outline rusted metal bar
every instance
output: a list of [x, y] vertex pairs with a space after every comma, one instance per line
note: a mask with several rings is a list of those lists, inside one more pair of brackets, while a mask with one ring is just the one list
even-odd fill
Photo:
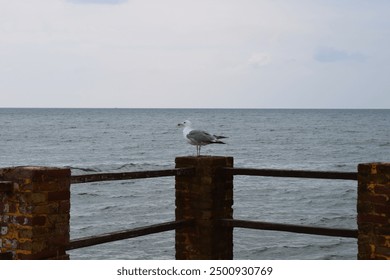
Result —
[[169, 222], [148, 226], [136, 228], [135, 229], [125, 230], [108, 233], [87, 237], [80, 238], [72, 240], [70, 242], [66, 248], [66, 250], [70, 250], [82, 248], [110, 242], [142, 236], [157, 233], [168, 231], [187, 226], [191, 226], [194, 222], [191, 220], [184, 220], [180, 221], [175, 221]]
[[101, 173], [93, 174], [79, 175], [71, 176], [71, 184], [87, 183], [101, 181], [123, 180], [138, 179], [151, 178], [156, 177], [179, 176], [192, 175], [195, 169], [192, 168], [178, 168], [174, 169], [159, 170], [145, 171], [128, 172], [120, 173]]
[[326, 171], [317, 171], [293, 170], [271, 169], [263, 169], [241, 168], [223, 168], [228, 174], [237, 175], [255, 176], [276, 177], [286, 177], [301, 178], [324, 179], [330, 179], [351, 180], [357, 180], [357, 172], [348, 172]]
[[264, 230], [279, 231], [290, 232], [315, 235], [332, 236], [350, 238], [357, 238], [358, 234], [358, 230], [342, 229], [338, 229], [319, 227], [314, 227], [297, 225], [289, 224], [283, 224], [263, 222], [251, 221], [231, 219], [224, 219], [220, 221], [224, 226], [231, 227], [247, 228], [252, 229]]
[[13, 190], [13, 182], [7, 181], [0, 181], [0, 192], [12, 192]]

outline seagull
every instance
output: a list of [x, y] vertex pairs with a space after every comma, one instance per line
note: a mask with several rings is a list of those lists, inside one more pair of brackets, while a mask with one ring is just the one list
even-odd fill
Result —
[[192, 128], [192, 123], [187, 120], [182, 123], [177, 124], [180, 127], [184, 127], [183, 131], [183, 135], [189, 144], [194, 145], [196, 146], [197, 152], [197, 156], [200, 156], [201, 145], [202, 146], [210, 144], [227, 144], [223, 142], [218, 139], [223, 139], [228, 137], [222, 136], [212, 135], [209, 133], [205, 131], [200, 130], [196, 130]]

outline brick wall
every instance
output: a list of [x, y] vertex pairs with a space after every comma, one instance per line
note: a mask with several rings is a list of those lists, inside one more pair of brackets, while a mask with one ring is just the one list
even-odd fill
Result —
[[223, 167], [233, 167], [233, 158], [229, 157], [220, 157], [203, 156], [199, 157], [180, 157], [176, 158], [176, 168], [191, 167], [195, 167], [195, 175], [191, 176], [176, 176], [176, 220], [194, 220], [194, 227], [181, 228], [176, 230], [176, 259], [233, 259], [233, 228], [223, 227], [218, 223], [219, 219], [231, 219], [233, 215], [233, 177], [219, 170]]
[[[70, 170], [65, 168], [27, 167], [0, 169], [0, 252], [9, 254], [0, 254], [0, 258], [27, 259], [68, 259], [65, 249], [69, 241], [70, 199]], [[229, 157], [180, 157], [176, 159], [176, 167], [195, 167], [195, 176], [176, 176], [176, 220], [194, 220], [194, 227], [177, 229], [175, 245], [177, 250], [176, 259], [231, 259], [233, 255], [232, 229], [218, 225], [218, 219], [231, 219], [233, 215], [233, 176], [218, 171], [224, 167], [233, 167], [233, 158]], [[358, 165], [358, 200], [357, 204], [358, 240], [358, 259], [385, 259], [390, 260], [390, 163], [371, 163]]]
[[357, 205], [358, 217], [358, 259], [383, 259], [390, 260], [390, 163], [371, 163], [367, 164], [360, 164], [358, 167], [358, 201]]
[[13, 182], [11, 190], [4, 190], [0, 192], [0, 247], [1, 253], [8, 252], [12, 252], [13, 259], [67, 259], [69, 258], [65, 251], [65, 247], [69, 241], [70, 199], [70, 169], [51, 168], [41, 167], [18, 167], [12, 168], [0, 169], [0, 181], [8, 181]]

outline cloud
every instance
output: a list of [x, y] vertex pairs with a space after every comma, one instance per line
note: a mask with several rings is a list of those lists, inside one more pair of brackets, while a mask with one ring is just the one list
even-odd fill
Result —
[[257, 68], [262, 67], [268, 65], [271, 61], [271, 55], [267, 53], [262, 52], [260, 53], [253, 53], [251, 57], [250, 57], [248, 61], [248, 65], [253, 66], [251, 67]]
[[[349, 95], [345, 100], [356, 100], [355, 106], [390, 106], [389, 80], [386, 74], [390, 72], [390, 54], [388, 50], [390, 39], [388, 14], [390, 3], [368, 2], [363, 6], [331, 0], [319, 5], [307, 0], [296, 1], [245, 1], [207, 0], [193, 1], [171, 0], [166, 1], [92, 0], [39, 0], [19, 4], [15, 1], [3, 1], [0, 11], [0, 106], [93, 107], [206, 107], [214, 106], [233, 107], [336, 107], [351, 106], [350, 101], [343, 103], [336, 95]], [[375, 92], [380, 98], [371, 98]]]
[[67, 0], [67, 2], [69, 2], [77, 4], [100, 4], [115, 5], [124, 3], [128, 1], [129, 0]]
[[330, 63], [344, 61], [364, 61], [366, 58], [366, 56], [360, 53], [354, 53], [328, 47], [324, 47], [326, 48], [321, 48], [317, 50], [314, 56], [314, 59], [322, 63]]

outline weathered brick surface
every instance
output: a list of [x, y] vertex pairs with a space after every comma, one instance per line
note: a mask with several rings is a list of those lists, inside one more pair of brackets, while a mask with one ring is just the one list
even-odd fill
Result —
[[358, 259], [385, 259], [390, 260], [390, 163], [370, 163], [368, 164], [360, 164], [358, 167], [358, 201], [357, 205], [358, 217]]
[[14, 182], [14, 192], [0, 193], [0, 246], [1, 253], [11, 251], [14, 259], [67, 259], [68, 257], [64, 248], [68, 244], [69, 240], [70, 180], [70, 169], [40, 167], [18, 167], [12, 168], [0, 169], [0, 180]]
[[233, 214], [232, 203], [233, 205], [233, 179], [231, 175], [226, 175], [220, 171], [221, 167], [233, 167], [233, 158], [229, 157], [182, 157], [176, 158], [176, 168], [189, 167], [194, 167], [196, 171], [194, 176], [176, 176], [176, 220], [196, 219], [194, 227], [188, 227], [176, 230], [176, 259], [232, 259], [233, 255], [232, 248], [233, 248], [232, 229], [219, 226], [218, 220], [222, 218], [232, 218]]

